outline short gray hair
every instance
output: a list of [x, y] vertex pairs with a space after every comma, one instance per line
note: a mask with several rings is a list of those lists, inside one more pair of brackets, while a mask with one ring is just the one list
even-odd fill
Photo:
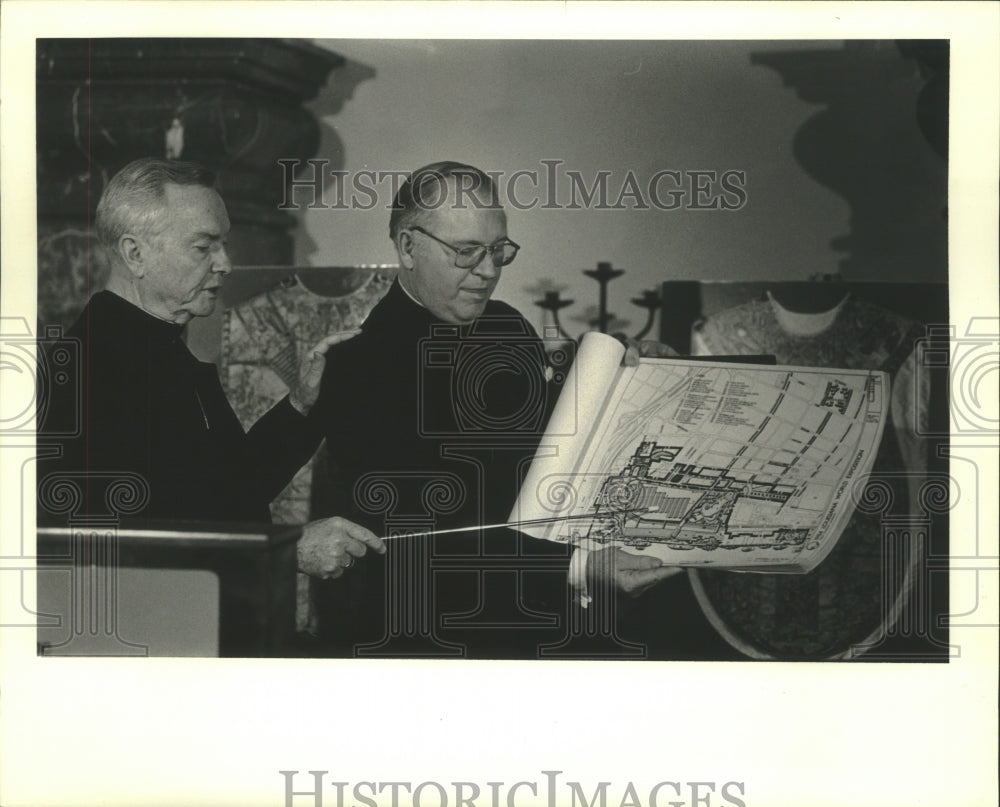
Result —
[[165, 195], [165, 185], [171, 184], [216, 188], [216, 174], [198, 163], [154, 158], [141, 158], [128, 164], [113, 177], [105, 188], [96, 209], [96, 229], [101, 243], [114, 254], [119, 240], [126, 233], [153, 234], [153, 229]]
[[454, 180], [461, 195], [469, 194], [489, 197], [489, 208], [501, 208], [495, 183], [491, 177], [479, 168], [452, 161], [444, 161], [428, 165], [414, 171], [399, 189], [393, 202], [389, 228], [390, 238], [394, 240], [400, 231], [413, 224], [427, 211], [436, 209], [443, 204], [447, 196], [447, 181]]

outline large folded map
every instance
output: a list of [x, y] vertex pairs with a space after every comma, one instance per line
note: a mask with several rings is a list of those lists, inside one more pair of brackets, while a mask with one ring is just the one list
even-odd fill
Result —
[[882, 434], [888, 407], [888, 376], [883, 372], [643, 358], [637, 366], [621, 367], [624, 348], [617, 340], [599, 333], [586, 334], [510, 517], [532, 536], [596, 549], [612, 545], [631, 552], [655, 556], [668, 565], [710, 567], [759, 572], [806, 572], [819, 564], [835, 544], [853, 512], [857, 484], [869, 474]]

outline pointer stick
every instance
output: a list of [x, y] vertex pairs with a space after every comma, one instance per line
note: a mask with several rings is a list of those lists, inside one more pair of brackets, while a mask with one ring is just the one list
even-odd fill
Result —
[[598, 518], [626, 513], [634, 514], [646, 512], [651, 508], [638, 508], [613, 511], [597, 514], [591, 513], [517, 521], [439, 530], [431, 530], [420, 532], [405, 532], [383, 537], [383, 541], [398, 538], [407, 538], [468, 532], [501, 528], [539, 525], [575, 519], [582, 519], [593, 520]]

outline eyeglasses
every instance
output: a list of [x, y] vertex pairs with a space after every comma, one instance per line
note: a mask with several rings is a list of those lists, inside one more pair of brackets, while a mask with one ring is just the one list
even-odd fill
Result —
[[462, 247], [457, 247], [441, 239], [419, 226], [413, 226], [408, 229], [419, 232], [431, 238], [454, 253], [454, 265], [458, 268], [471, 269], [477, 267], [482, 261], [488, 252], [494, 265], [498, 268], [510, 264], [515, 258], [520, 248], [518, 244], [506, 238], [500, 240], [490, 245], [478, 244]]

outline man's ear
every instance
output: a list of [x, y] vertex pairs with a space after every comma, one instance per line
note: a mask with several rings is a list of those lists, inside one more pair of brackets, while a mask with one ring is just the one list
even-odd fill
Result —
[[403, 230], [397, 234], [396, 246], [401, 265], [411, 271], [414, 267], [414, 260], [412, 254], [414, 243], [410, 232]]
[[132, 275], [138, 278], [144, 277], [145, 267], [143, 259], [143, 253], [144, 243], [140, 237], [129, 234], [124, 234], [118, 239], [117, 250], [119, 256]]

